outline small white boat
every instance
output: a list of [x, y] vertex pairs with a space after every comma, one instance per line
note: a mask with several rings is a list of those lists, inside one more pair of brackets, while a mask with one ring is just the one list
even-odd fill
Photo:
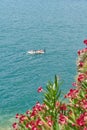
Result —
[[36, 52], [33, 50], [28, 51], [27, 53], [31, 54], [35, 54]]
[[31, 50], [26, 53], [30, 54], [41, 54], [45, 53], [45, 50]]

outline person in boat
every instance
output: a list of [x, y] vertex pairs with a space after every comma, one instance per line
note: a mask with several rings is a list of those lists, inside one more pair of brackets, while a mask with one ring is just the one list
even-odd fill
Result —
[[40, 49], [42, 50], [37, 50], [36, 53], [40, 54], [45, 53], [45, 50]]

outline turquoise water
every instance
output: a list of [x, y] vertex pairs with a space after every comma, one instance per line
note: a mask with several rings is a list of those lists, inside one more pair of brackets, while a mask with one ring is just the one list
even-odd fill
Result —
[[[0, 0], [0, 125], [0, 129], [5, 126], [5, 130], [7, 130], [7, 127], [10, 126], [14, 119], [16, 113], [24, 113], [27, 109], [32, 107], [35, 103], [35, 102], [40, 100], [41, 96], [37, 92], [38, 86], [43, 86], [44, 89], [48, 80], [53, 80], [55, 74], [59, 75], [60, 79], [65, 83], [62, 86], [63, 92], [67, 92], [71, 85], [74, 80], [76, 72], [76, 66], [77, 50], [83, 48], [84, 46], [82, 42], [87, 36], [87, 0], [48, 0], [9, 0]], [[42, 55], [31, 55], [27, 54], [27, 51], [33, 49], [43, 49], [46, 48], [46, 53]]]

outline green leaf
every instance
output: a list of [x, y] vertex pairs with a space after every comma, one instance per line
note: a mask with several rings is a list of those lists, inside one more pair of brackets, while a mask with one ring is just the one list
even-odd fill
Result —
[[56, 123], [56, 130], [60, 130], [59, 125], [60, 124]]
[[51, 108], [51, 104], [45, 99], [44, 98], [44, 103], [50, 108]]

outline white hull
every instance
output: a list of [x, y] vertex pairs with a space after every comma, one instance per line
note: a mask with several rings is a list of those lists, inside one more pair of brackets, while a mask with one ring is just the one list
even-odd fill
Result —
[[46, 52], [43, 50], [32, 50], [27, 52], [29, 54], [42, 54]]

